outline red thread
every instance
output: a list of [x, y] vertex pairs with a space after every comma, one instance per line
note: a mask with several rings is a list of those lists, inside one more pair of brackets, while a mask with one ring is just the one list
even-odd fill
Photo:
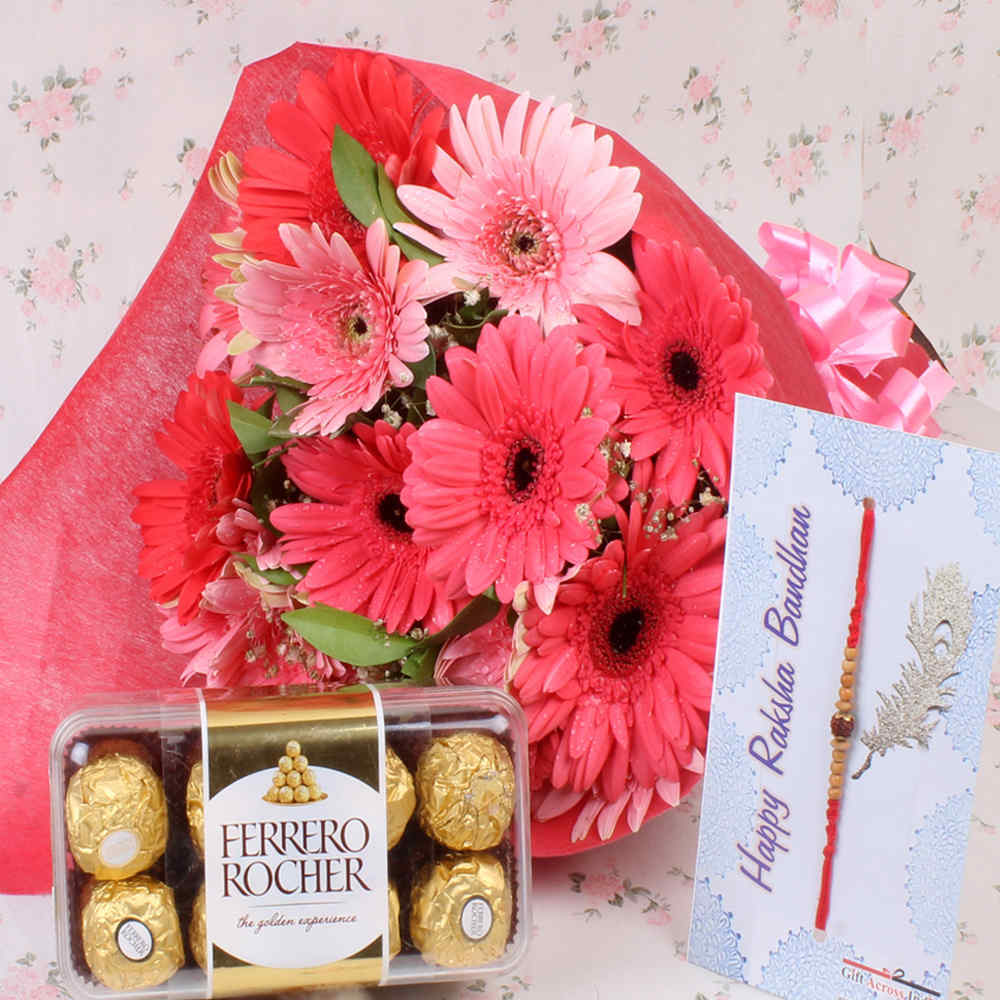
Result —
[[[867, 590], [867, 580], [874, 529], [874, 500], [865, 497], [861, 533], [858, 571], [856, 580], [855, 599], [850, 615], [847, 646], [856, 651], [859, 647], [864, 603]], [[835, 853], [841, 798], [828, 798], [826, 842], [823, 852], [824, 860], [814, 928], [825, 932], [829, 912], [832, 882], [833, 857]]]
[[836, 837], [839, 818], [840, 804], [840, 799], [828, 799], [827, 816], [827, 840], [823, 852], [824, 860], [820, 894], [817, 909], [815, 921], [815, 927], [820, 930], [825, 930], [829, 911], [832, 880], [832, 864], [836, 843]]
[[874, 501], [865, 497], [861, 536], [858, 572], [857, 576], [855, 601], [851, 611], [847, 646], [857, 649], [859, 644], [864, 600], [867, 590], [867, 577], [874, 526]]

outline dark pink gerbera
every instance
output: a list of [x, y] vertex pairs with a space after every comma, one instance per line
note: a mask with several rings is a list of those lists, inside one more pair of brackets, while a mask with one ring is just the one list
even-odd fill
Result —
[[130, 516], [141, 528], [144, 545], [139, 562], [139, 575], [150, 580], [152, 597], [160, 604], [177, 600], [177, 613], [181, 624], [190, 621], [196, 613], [204, 586], [218, 575], [231, 551], [216, 535], [220, 521], [248, 496], [251, 484], [251, 466], [231, 426], [226, 401], [243, 402], [243, 393], [223, 373], [209, 372], [202, 377], [190, 376], [187, 390], [180, 392], [172, 421], [167, 421], [156, 439], [160, 450], [183, 472], [183, 479], [155, 480], [133, 490], [138, 502]]
[[642, 288], [639, 297], [642, 319], [639, 327], [626, 325], [590, 306], [579, 307], [576, 315], [593, 329], [580, 331], [581, 339], [604, 344], [613, 378], [610, 394], [620, 403], [622, 416], [617, 428], [631, 438], [631, 458], [638, 460], [655, 456], [655, 478], [665, 484], [672, 504], [685, 504], [692, 494], [701, 465], [721, 492], [728, 486], [735, 392], [763, 396], [774, 380], [765, 364], [750, 306], [732, 276], [722, 278], [703, 252], [674, 243], [670, 248], [638, 237], [634, 241], [636, 265]]
[[364, 250], [364, 230], [344, 205], [336, 189], [329, 156], [337, 124], [363, 145], [376, 161], [382, 164], [393, 183], [428, 183], [444, 111], [425, 96], [414, 95], [414, 77], [393, 65], [385, 56], [357, 52], [337, 54], [325, 80], [313, 71], [304, 72], [299, 82], [295, 103], [275, 101], [267, 115], [267, 126], [273, 138], [287, 153], [264, 147], [251, 147], [242, 161], [245, 175], [239, 185], [238, 201], [244, 235], [242, 250], [271, 260], [291, 264], [291, 259], [278, 234], [279, 223], [293, 223], [307, 229], [317, 223], [327, 239], [339, 232], [360, 258]]
[[426, 621], [434, 629], [442, 627], [454, 616], [455, 607], [445, 596], [442, 583], [431, 580], [426, 571], [428, 550], [416, 544], [400, 496], [404, 472], [412, 460], [408, 444], [416, 428], [406, 423], [398, 431], [382, 420], [371, 427], [358, 423], [351, 432], [335, 439], [305, 440], [283, 457], [288, 474], [302, 491], [321, 502], [284, 505], [272, 513], [271, 522], [284, 533], [281, 539], [282, 561], [287, 565], [312, 564], [301, 585], [313, 600], [384, 621], [388, 632], [405, 632], [417, 622]]
[[596, 344], [578, 351], [577, 326], [557, 328], [546, 339], [535, 320], [509, 315], [496, 327], [484, 326], [475, 351], [454, 346], [445, 354], [451, 381], [432, 376], [426, 387], [437, 418], [423, 424], [409, 442], [414, 458], [404, 474], [405, 486], [401, 494], [416, 541], [433, 549], [426, 566], [433, 577], [447, 579], [447, 593], [481, 593], [494, 584], [500, 601], [509, 602], [521, 581], [537, 584], [561, 573], [565, 563], [582, 563], [598, 540], [591, 503], [606, 489], [607, 464], [600, 447], [618, 410], [606, 393], [609, 380], [603, 349]]
[[[706, 738], [722, 576], [725, 525], [719, 505], [704, 509], [677, 528], [675, 537], [661, 541], [657, 510], [644, 518], [636, 506], [624, 529], [624, 541], [613, 541], [602, 554], [587, 561], [575, 577], [561, 585], [552, 611], [547, 615], [529, 599], [516, 627], [520, 655], [511, 686], [528, 714], [530, 742], [539, 744], [545, 763], [543, 778], [572, 805], [592, 789], [607, 805], [638, 797], [647, 805], [652, 789], [668, 802], [677, 802], [682, 770], [700, 770]], [[546, 804], [552, 815], [560, 811], [550, 792]]]

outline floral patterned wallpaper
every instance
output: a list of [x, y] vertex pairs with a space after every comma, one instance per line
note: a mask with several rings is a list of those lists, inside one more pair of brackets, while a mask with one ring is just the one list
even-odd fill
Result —
[[[163, 250], [202, 168], [242, 66], [298, 40], [375, 48], [452, 64], [511, 87], [571, 101], [578, 113], [617, 130], [658, 164], [759, 261], [756, 230], [763, 219], [807, 228], [835, 243], [870, 238], [880, 253], [917, 271], [903, 303], [946, 360], [964, 392], [1000, 407], [1000, 315], [991, 298], [1000, 280], [1000, 130], [994, 108], [1000, 85], [1000, 0], [469, 0], [459, 17], [445, 0], [338, 5], [312, 0], [158, 0], [111, 5], [75, 0], [20, 0], [0, 39], [4, 173], [0, 180], [0, 331], [8, 359], [0, 368], [0, 477], [13, 468], [106, 340]], [[574, 859], [537, 865], [536, 948], [518, 976], [454, 987], [451, 996], [658, 996], [669, 979], [671, 996], [710, 1000], [760, 995], [683, 963], [698, 806], [695, 799], [622, 843]], [[1000, 813], [1000, 673], [995, 673], [970, 850], [971, 856], [956, 955], [952, 1000], [1000, 995], [1000, 979], [988, 945], [1000, 914], [996, 837]], [[18, 999], [53, 1000], [66, 994], [50, 964], [54, 954], [48, 900], [0, 899], [0, 994]], [[582, 948], [592, 957], [585, 974], [577, 960]]]
[[10, 97], [0, 123], [5, 139], [5, 176], [1, 179], [0, 314], [11, 363], [0, 370], [1, 476], [31, 443], [116, 324], [163, 248], [202, 167], [242, 66], [297, 39], [376, 48], [454, 64], [509, 86], [570, 100], [579, 113], [620, 131], [667, 171], [750, 252], [763, 259], [754, 234], [763, 219], [803, 226], [836, 243], [870, 237], [879, 251], [917, 271], [903, 302], [950, 365], [963, 391], [1000, 405], [1000, 323], [987, 292], [1000, 278], [1000, 134], [989, 104], [1000, 83], [1000, 10], [992, 0], [672, 0], [619, 0], [480, 0], [458, 19], [446, 3], [329, 6], [317, 0], [151, 0], [95, 20], [92, 5], [74, 0], [47, 0], [22, 7], [5, 31], [0, 85]]

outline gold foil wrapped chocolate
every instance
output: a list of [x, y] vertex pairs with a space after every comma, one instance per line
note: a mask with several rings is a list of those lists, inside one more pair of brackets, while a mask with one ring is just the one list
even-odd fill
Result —
[[205, 887], [203, 883], [194, 901], [189, 928], [189, 943], [192, 954], [196, 962], [202, 970], [207, 971], [207, 929]]
[[466, 967], [491, 962], [501, 957], [506, 948], [511, 928], [512, 897], [502, 864], [489, 853], [451, 854], [422, 870], [413, 886], [410, 919], [411, 938], [427, 962], [449, 967]]
[[172, 889], [147, 876], [139, 876], [128, 879], [94, 883], [82, 912], [81, 931], [85, 958], [95, 977], [111, 990], [124, 991], [153, 987], [166, 981], [185, 963], [184, 950]]
[[389, 935], [389, 958], [394, 957], [400, 953], [402, 947], [400, 929], [400, 903], [397, 889], [394, 883], [390, 881], [388, 888], [388, 913]]
[[186, 789], [186, 809], [191, 837], [200, 855], [204, 856], [204, 787], [202, 762], [198, 761], [192, 767]]
[[124, 879], [149, 867], [164, 853], [167, 837], [167, 811], [162, 781], [147, 764], [135, 756], [113, 753], [90, 762], [73, 774], [66, 791], [65, 808], [68, 840], [73, 856], [82, 869], [100, 879]]
[[416, 785], [420, 802], [419, 821], [425, 832], [444, 845], [455, 850], [481, 850], [498, 845], [510, 824], [514, 807], [515, 782], [513, 765], [508, 751], [495, 737], [484, 733], [465, 731], [435, 739], [419, 758], [416, 776]]
[[386, 746], [385, 777], [385, 789], [387, 816], [387, 844], [390, 849], [399, 842], [416, 807], [416, 796], [413, 777], [403, 762], [390, 746]]

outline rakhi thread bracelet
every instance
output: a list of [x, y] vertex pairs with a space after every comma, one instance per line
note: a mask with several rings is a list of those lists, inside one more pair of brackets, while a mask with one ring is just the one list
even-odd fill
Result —
[[855, 599], [850, 615], [850, 622], [841, 673], [839, 696], [830, 724], [832, 753], [828, 790], [826, 840], [820, 890], [815, 919], [816, 932], [825, 932], [829, 913], [831, 892], [833, 859], [836, 848], [837, 833], [847, 760], [854, 728], [853, 710], [864, 602], [867, 589], [867, 580], [874, 529], [874, 502], [870, 497], [863, 500], [864, 511], [861, 530], [859, 562], [855, 588]]

